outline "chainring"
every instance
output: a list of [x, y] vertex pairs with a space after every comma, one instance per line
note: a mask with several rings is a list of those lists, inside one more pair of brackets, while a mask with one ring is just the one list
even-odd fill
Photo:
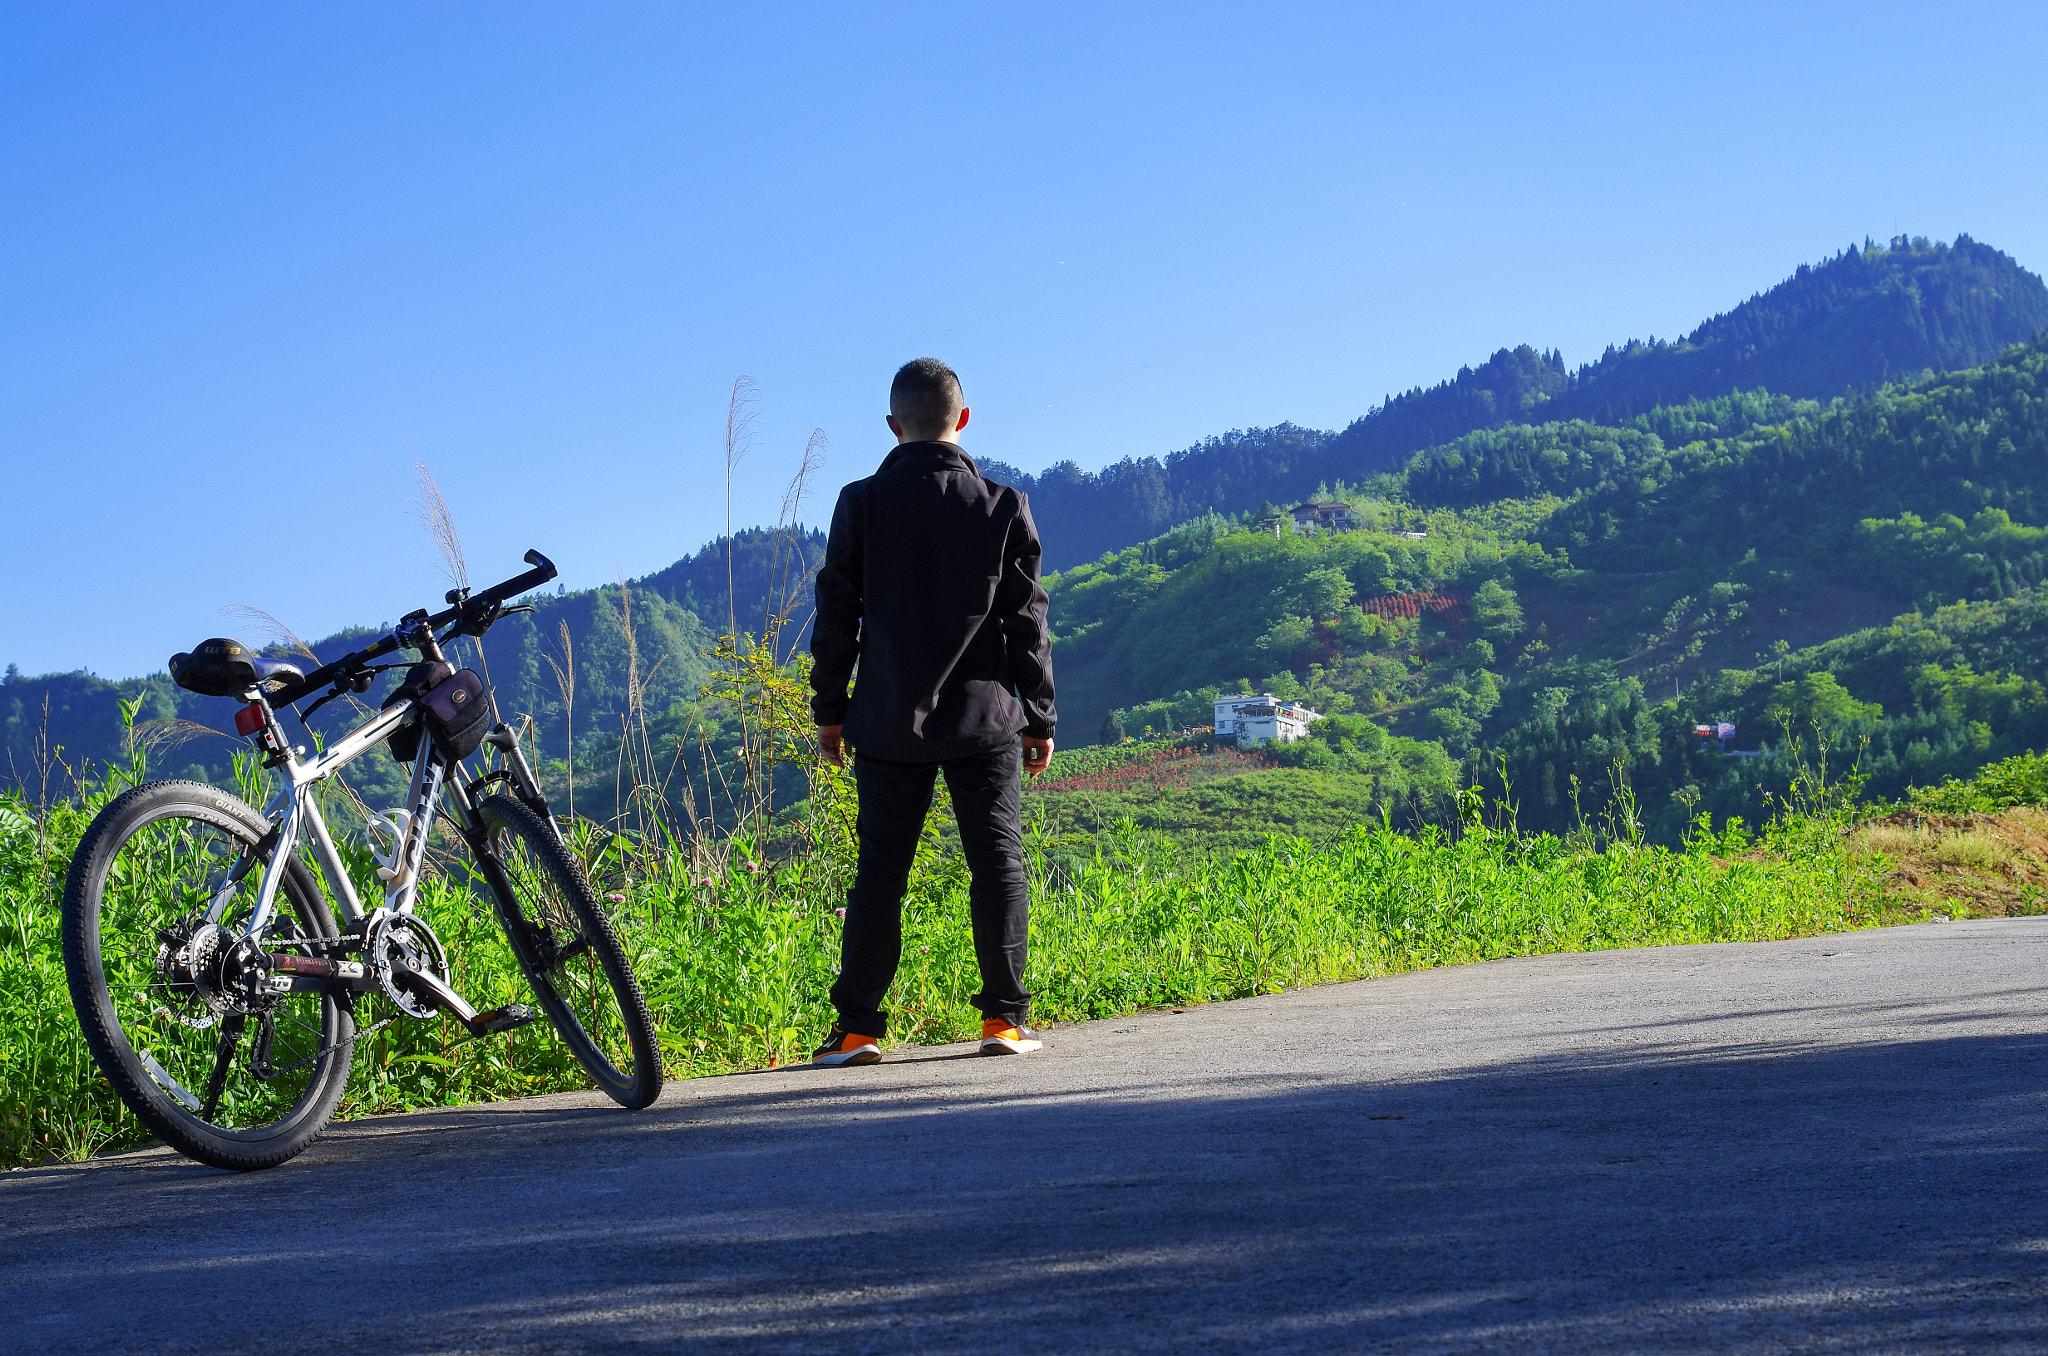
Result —
[[402, 1013], [415, 1018], [431, 1017], [437, 1010], [437, 1005], [408, 988], [403, 981], [407, 973], [432, 973], [446, 983], [451, 975], [445, 949], [425, 921], [410, 913], [383, 916], [372, 925], [365, 943], [365, 959], [385, 995]]

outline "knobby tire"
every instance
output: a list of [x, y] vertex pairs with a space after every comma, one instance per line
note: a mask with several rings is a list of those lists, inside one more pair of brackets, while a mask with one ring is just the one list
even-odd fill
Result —
[[491, 848], [486, 876], [506, 915], [504, 921], [514, 951], [539, 1004], [574, 1057], [600, 1090], [628, 1109], [642, 1109], [658, 1098], [663, 1082], [661, 1056], [645, 1000], [613, 926], [579, 864], [566, 850], [552, 826], [523, 804], [507, 795], [488, 797], [479, 808]]

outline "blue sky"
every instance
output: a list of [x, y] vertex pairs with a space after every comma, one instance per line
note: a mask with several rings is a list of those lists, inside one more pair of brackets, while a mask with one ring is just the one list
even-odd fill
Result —
[[933, 352], [960, 368], [975, 412], [968, 448], [1028, 468], [1169, 452], [1231, 427], [1346, 424], [1391, 391], [1438, 380], [1506, 343], [1559, 347], [1574, 364], [1629, 336], [1674, 336], [1853, 239], [1966, 231], [2039, 271], [2048, 266], [2046, 5], [1148, 6], [125, 5], [84, 3], [0, 8], [0, 454], [6, 458], [0, 663], [129, 676], [230, 625], [223, 604], [256, 604], [308, 636], [391, 619], [447, 587], [409, 502], [424, 459], [450, 501], [479, 581], [512, 573], [528, 545], [552, 554], [572, 588], [655, 570], [724, 530], [721, 424], [734, 377], [759, 385], [758, 422], [732, 498], [736, 524], [770, 520], [810, 430], [828, 433], [827, 485], [806, 518], [884, 454], [886, 380], [900, 361]]

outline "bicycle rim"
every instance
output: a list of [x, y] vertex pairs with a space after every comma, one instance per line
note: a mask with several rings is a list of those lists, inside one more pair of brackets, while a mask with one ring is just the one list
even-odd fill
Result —
[[644, 1001], [611, 922], [584, 877], [547, 825], [525, 807], [495, 796], [482, 807], [493, 853], [511, 891], [511, 902], [526, 930], [517, 948], [537, 1000], [566, 1045], [598, 1086], [623, 1104], [635, 1107], [649, 1104], [661, 1085], [660, 1059]]

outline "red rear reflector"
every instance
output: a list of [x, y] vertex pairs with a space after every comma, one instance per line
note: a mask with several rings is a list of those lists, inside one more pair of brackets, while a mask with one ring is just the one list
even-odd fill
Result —
[[253, 703], [237, 711], [235, 722], [238, 733], [244, 736], [253, 735], [263, 728], [265, 722], [262, 706]]

